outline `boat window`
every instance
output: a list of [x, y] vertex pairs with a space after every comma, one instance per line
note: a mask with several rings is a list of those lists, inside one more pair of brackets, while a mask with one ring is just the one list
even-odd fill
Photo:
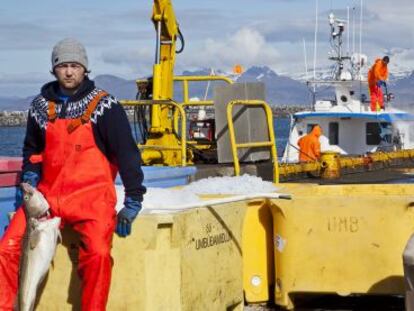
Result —
[[391, 123], [385, 122], [370, 122], [366, 123], [366, 144], [369, 145], [379, 145], [382, 141], [387, 142], [391, 140], [392, 132], [392, 127]]
[[348, 100], [348, 98], [344, 95], [343, 94], [340, 98], [342, 102], [347, 102]]
[[329, 144], [332, 145], [338, 145], [339, 143], [339, 126], [338, 122], [330, 122], [329, 125]]

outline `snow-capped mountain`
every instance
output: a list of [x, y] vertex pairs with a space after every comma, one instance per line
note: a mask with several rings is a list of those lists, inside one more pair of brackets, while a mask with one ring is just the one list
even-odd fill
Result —
[[[267, 66], [253, 66], [246, 70], [246, 71], [239, 75], [222, 71], [215, 71], [215, 75], [224, 75], [237, 82], [263, 82], [265, 85], [267, 102], [272, 105], [305, 105], [309, 103], [309, 92], [305, 83], [290, 78], [286, 76], [279, 75]], [[204, 70], [190, 71], [184, 71], [182, 75], [209, 75], [212, 71], [209, 69], [202, 69]], [[207, 84], [198, 83], [198, 92], [204, 95]], [[209, 90], [209, 94], [211, 97], [211, 87]]]
[[[247, 69], [246, 71], [239, 75], [218, 70], [212, 72], [216, 75], [224, 75], [238, 82], [261, 82], [265, 83], [267, 101], [272, 105], [307, 105], [311, 102], [310, 93], [305, 82], [305, 77], [293, 79], [287, 76], [279, 74], [267, 66], [254, 66]], [[135, 80], [127, 80], [111, 75], [99, 75], [94, 78], [96, 85], [107, 90], [118, 98], [123, 99], [134, 99], [136, 95], [136, 87]], [[414, 72], [412, 71], [407, 75], [400, 77], [393, 74], [390, 77], [388, 91], [394, 93], [396, 105], [406, 106], [414, 103]], [[0, 97], [0, 110], [27, 110], [33, 95], [26, 98], [14, 97]], [[205, 83], [193, 83], [190, 88], [190, 97], [206, 98], [212, 98], [214, 83], [209, 84]], [[184, 71], [182, 75], [210, 75], [213, 70], [206, 68], [193, 71]], [[317, 79], [323, 79], [330, 76], [330, 69], [318, 71]], [[175, 98], [178, 102], [182, 100], [182, 89], [178, 84], [175, 88]]]

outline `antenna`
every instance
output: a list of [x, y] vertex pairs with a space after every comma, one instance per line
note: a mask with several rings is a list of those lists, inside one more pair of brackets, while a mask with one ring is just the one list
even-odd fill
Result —
[[[210, 86], [210, 81], [212, 80], [209, 80], [207, 84], [203, 100], [206, 101], [207, 99], [208, 94]], [[213, 76], [215, 75], [215, 73], [214, 68], [210, 68], [210, 74], [208, 75]]]
[[352, 53], [355, 53], [355, 7], [353, 7], [353, 28], [352, 43]]
[[[359, 33], [360, 31], [359, 38], [359, 54], [362, 55], [362, 29], [363, 11], [363, 0], [360, 0], [360, 26]], [[361, 71], [361, 66], [359, 66], [359, 76]]]
[[362, 51], [362, 27], [363, 11], [363, 0], [360, 0], [360, 19], [359, 36], [359, 52], [361, 55]]
[[[347, 55], [350, 55], [350, 31], [348, 31], [347, 34]], [[350, 9], [348, 5], [347, 10], [347, 24], [349, 27], [350, 23]]]
[[[314, 71], [313, 76], [313, 80], [316, 81], [316, 64], [317, 46], [317, 42], [318, 22], [318, 0], [316, 0], [315, 11], [315, 16], [316, 14], [315, 21], [315, 25], [314, 44], [314, 54], [313, 67]], [[312, 102], [312, 109], [313, 111], [316, 103], [316, 83], [313, 83]]]
[[[316, 8], [315, 12], [316, 16], [315, 21], [315, 26], [314, 43], [314, 56], [313, 65], [314, 73], [313, 76], [315, 81], [316, 79], [316, 64], [317, 46], [317, 41], [318, 23], [318, 0], [316, 0]], [[315, 83], [314, 85], [314, 92], [315, 90]]]
[[308, 78], [308, 69], [307, 58], [306, 43], [305, 38], [303, 38], [303, 42], [304, 54], [305, 70], [305, 74], [307, 80]]

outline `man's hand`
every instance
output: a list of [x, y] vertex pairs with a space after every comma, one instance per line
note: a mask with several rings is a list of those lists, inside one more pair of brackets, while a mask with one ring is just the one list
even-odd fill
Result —
[[[37, 173], [30, 171], [28, 171], [23, 174], [22, 179], [21, 177], [22, 182], [27, 183], [33, 186], [33, 187], [37, 187], [38, 183], [39, 183], [40, 177]], [[22, 205], [23, 201], [23, 193], [21, 187], [17, 187], [17, 189], [15, 197], [15, 207], [18, 208]]]
[[124, 208], [121, 209], [117, 216], [117, 220], [116, 233], [121, 237], [125, 237], [131, 234], [131, 227], [132, 223], [137, 216], [142, 207], [140, 202], [129, 197], [126, 197], [124, 203]]
[[384, 86], [385, 87], [386, 86], [386, 82], [384, 80], [380, 80], [377, 82], [377, 86], [379, 87]]

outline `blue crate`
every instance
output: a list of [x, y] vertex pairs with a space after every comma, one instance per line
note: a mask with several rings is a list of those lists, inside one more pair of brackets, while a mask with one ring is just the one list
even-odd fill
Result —
[[[153, 166], [143, 166], [142, 168], [144, 175], [144, 180], [143, 184], [147, 187], [154, 187], [165, 188], [188, 184], [190, 176], [194, 176], [197, 170], [195, 166], [181, 167], [175, 167]], [[116, 181], [116, 185], [122, 185], [121, 179], [118, 174]]]

